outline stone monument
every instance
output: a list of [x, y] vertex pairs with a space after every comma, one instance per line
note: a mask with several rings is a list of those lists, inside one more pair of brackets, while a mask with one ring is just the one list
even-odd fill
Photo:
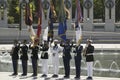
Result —
[[83, 5], [83, 15], [84, 17], [83, 22], [84, 20], [83, 29], [85, 31], [92, 31], [93, 29], [93, 0], [84, 0]]
[[115, 29], [115, 0], [105, 0], [105, 31], [113, 32]]
[[8, 26], [8, 24], [7, 21], [8, 23], [7, 19], [8, 21], [7, 16], [7, 0], [0, 0], [0, 27], [2, 27], [7, 28]]
[[20, 25], [22, 29], [25, 28], [27, 28], [25, 22], [25, 9], [26, 3], [29, 3], [29, 0], [19, 0], [20, 5], [19, 3], [20, 9], [21, 18], [20, 16], [21, 19], [20, 20]]

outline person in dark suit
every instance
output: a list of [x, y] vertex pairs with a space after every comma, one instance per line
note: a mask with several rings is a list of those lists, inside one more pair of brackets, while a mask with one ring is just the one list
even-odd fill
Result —
[[19, 56], [18, 55], [20, 47], [20, 43], [19, 45], [17, 40], [14, 40], [14, 46], [12, 48], [12, 53], [11, 51], [12, 60], [13, 68], [14, 74], [13, 72], [12, 76], [17, 75], [18, 75], [18, 62]]
[[64, 45], [63, 41], [60, 45], [61, 45], [62, 48], [63, 46], [63, 62], [64, 66], [65, 74], [64, 78], [69, 78], [70, 76], [70, 66], [71, 54], [70, 55], [71, 49], [71, 44], [70, 46], [69, 41], [66, 41]]
[[21, 55], [20, 60], [21, 58], [22, 64], [23, 74], [20, 76], [26, 76], [27, 74], [27, 66], [28, 56], [27, 51], [28, 53], [28, 46], [26, 45], [27, 41], [25, 40], [24, 39], [23, 44], [20, 48], [21, 50]]
[[92, 43], [92, 40], [88, 39], [87, 42], [86, 46], [84, 50], [84, 56], [86, 57], [87, 69], [87, 76], [88, 74], [87, 80], [92, 80], [93, 72], [93, 67], [94, 55], [93, 57], [94, 50], [94, 46], [90, 43]]
[[32, 76], [37, 76], [37, 72], [38, 62], [38, 51], [39, 53], [38, 41], [35, 41], [33, 46], [31, 45], [30, 44], [29, 48], [32, 49], [31, 55], [32, 63], [33, 72]]
[[49, 59], [48, 53], [49, 45], [48, 47], [48, 42], [46, 41], [44, 41], [44, 44], [43, 44], [41, 49], [40, 49], [42, 52], [41, 56], [42, 64], [42, 73], [41, 77], [47, 77], [48, 71], [48, 57]]
[[76, 74], [75, 78], [78, 79], [80, 79], [81, 67], [81, 62], [82, 58], [81, 55], [83, 48], [83, 46], [79, 44], [78, 46], [75, 46], [75, 51], [72, 51], [76, 54], [74, 54], [75, 66], [76, 70]]

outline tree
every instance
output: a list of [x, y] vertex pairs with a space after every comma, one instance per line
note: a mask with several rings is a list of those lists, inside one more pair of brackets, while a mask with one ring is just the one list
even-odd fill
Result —
[[19, 0], [12, 0], [8, 2], [8, 22], [11, 23], [19, 23], [20, 19], [21, 18], [17, 16], [20, 16], [19, 9]]
[[103, 22], [105, 19], [105, 11], [104, 0], [94, 0], [94, 19], [102, 19]]
[[116, 0], [116, 22], [120, 21], [120, 0]]

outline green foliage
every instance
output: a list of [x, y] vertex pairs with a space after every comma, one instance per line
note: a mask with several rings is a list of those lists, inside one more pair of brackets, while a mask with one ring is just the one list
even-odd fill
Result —
[[104, 22], [105, 12], [104, 0], [94, 0], [94, 19], [102, 19]]
[[14, 23], [14, 17], [10, 16], [8, 16], [8, 23], [10, 24]]
[[116, 0], [116, 22], [120, 21], [120, 0]]
[[[19, 23], [20, 19], [19, 20], [20, 16], [19, 18], [20, 15], [19, 10], [19, 0], [11, 0], [10, 2], [9, 0], [8, 9], [8, 14], [9, 18], [8, 16], [8, 22], [17, 23]], [[13, 19], [15, 20], [12, 20]]]

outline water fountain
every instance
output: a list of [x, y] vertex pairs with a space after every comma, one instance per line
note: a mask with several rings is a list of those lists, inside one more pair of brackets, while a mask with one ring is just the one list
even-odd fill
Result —
[[111, 71], [110, 76], [113, 76], [113, 73], [115, 77], [116, 76], [120, 73], [119, 67], [117, 63], [118, 62], [113, 61], [110, 66], [109, 72], [110, 70], [110, 73]]
[[93, 73], [100, 75], [103, 73], [100, 71], [103, 71], [102, 66], [99, 60], [97, 60], [95, 61], [93, 67], [94, 65], [94, 70], [95, 72]]

